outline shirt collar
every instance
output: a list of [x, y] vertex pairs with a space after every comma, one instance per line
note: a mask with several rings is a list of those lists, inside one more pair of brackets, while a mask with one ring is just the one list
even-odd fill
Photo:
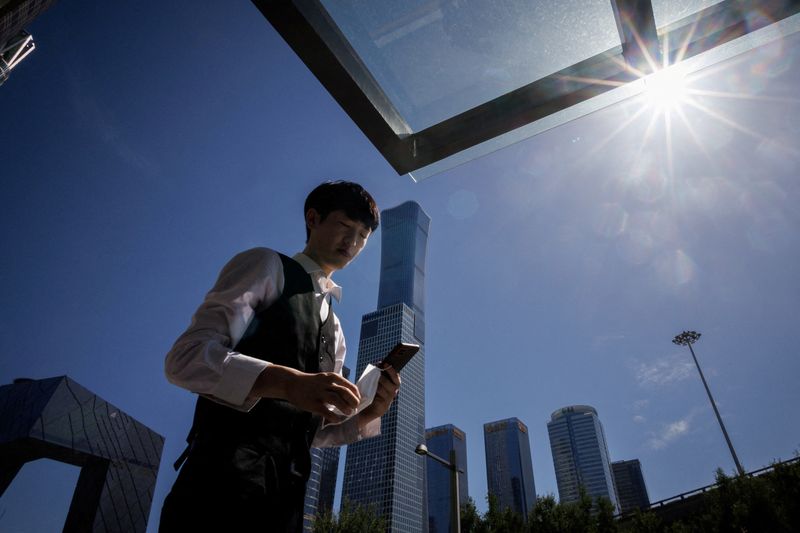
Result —
[[326, 275], [322, 269], [316, 262], [306, 255], [302, 253], [297, 253], [291, 258], [299, 263], [310, 276], [316, 292], [324, 294], [330, 293], [340, 303], [342, 294], [342, 288]]

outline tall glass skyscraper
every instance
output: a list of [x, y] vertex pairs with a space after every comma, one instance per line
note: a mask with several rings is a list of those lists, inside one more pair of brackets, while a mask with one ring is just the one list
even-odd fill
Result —
[[558, 410], [551, 414], [551, 420], [547, 425], [557, 482], [560, 503], [574, 502], [579, 499], [579, 487], [583, 486], [591, 498], [595, 499], [602, 496], [607, 498], [618, 508], [606, 439], [596, 411], [593, 407], [585, 405], [573, 405]]
[[536, 497], [529, 438], [527, 426], [516, 417], [484, 424], [484, 434], [488, 492], [497, 498], [501, 509], [509, 507], [514, 511], [526, 517], [535, 505]]
[[342, 498], [360, 505], [374, 505], [380, 515], [386, 518], [390, 532], [427, 532], [427, 507], [424, 459], [414, 453], [416, 446], [424, 441], [425, 420], [424, 373], [424, 293], [425, 259], [430, 218], [416, 202], [407, 202], [381, 213], [382, 251], [378, 311], [363, 315], [356, 375], [360, 376], [367, 364], [380, 362], [399, 341], [419, 344], [421, 349], [401, 372], [403, 382], [400, 393], [390, 409], [383, 417], [380, 436], [349, 445], [347, 449]]
[[[451, 477], [453, 472], [431, 458], [427, 458], [428, 521], [429, 533], [450, 533], [452, 529], [451, 521], [452, 513]], [[451, 424], [426, 429], [426, 444], [429, 450], [436, 455], [449, 461], [451, 451], [455, 451], [456, 459], [456, 466], [464, 472], [459, 474], [459, 507], [465, 505], [469, 500], [468, 490], [467, 455], [465, 433]]]
[[[304, 531], [313, 531], [314, 519], [324, 513], [332, 511], [334, 501], [341, 447], [330, 447], [328, 448], [314, 448], [310, 449], [311, 459], [311, 471], [306, 487], [304, 506], [304, 516], [303, 527]], [[345, 365], [342, 372], [343, 377], [350, 378], [350, 369]]]
[[611, 466], [614, 479], [614, 484], [620, 510], [621, 513], [626, 513], [634, 511], [638, 509], [643, 510], [647, 509], [650, 503], [639, 460], [633, 459], [613, 462]]

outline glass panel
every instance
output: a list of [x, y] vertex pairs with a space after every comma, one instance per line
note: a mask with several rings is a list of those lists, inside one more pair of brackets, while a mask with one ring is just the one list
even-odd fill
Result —
[[[440, 173], [568, 122], [640, 94], [646, 89], [645, 78], [602, 94], [522, 127], [477, 145], [413, 172], [409, 174], [416, 182]], [[684, 75], [696, 72], [736, 56], [776, 41], [786, 49], [798, 40], [797, 36], [788, 37], [800, 31], [800, 13], [787, 18], [681, 62], [678, 67]], [[787, 65], [792, 57], [787, 53], [773, 59], [773, 62], [781, 66]], [[709, 75], [713, 78], [715, 71], [709, 71]]]
[[620, 45], [612, 8], [608, 0], [552, 0], [544, 2], [509, 0], [504, 2], [436, 0], [321, 0], [325, 8], [388, 97], [414, 131], [418, 131], [576, 63]]
[[661, 28], [667, 26], [684, 18], [692, 15], [708, 7], [712, 6], [721, 2], [723, 0], [653, 0], [652, 3], [656, 27]]

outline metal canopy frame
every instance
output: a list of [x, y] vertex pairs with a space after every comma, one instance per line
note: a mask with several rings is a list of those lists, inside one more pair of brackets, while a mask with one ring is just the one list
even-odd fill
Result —
[[790, 0], [778, 3], [749, 0], [725, 0], [657, 31], [651, 0], [610, 0], [622, 44], [419, 131], [413, 131], [389, 99], [319, 0], [251, 0], [399, 175], [409, 173], [616, 88], [651, 74], [665, 65], [671, 65], [712, 49], [800, 12], [800, 0]]

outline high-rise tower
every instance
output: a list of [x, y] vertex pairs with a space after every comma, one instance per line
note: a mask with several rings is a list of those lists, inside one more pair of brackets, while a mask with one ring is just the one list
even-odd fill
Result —
[[[312, 531], [315, 519], [319, 516], [333, 509], [340, 457], [340, 447], [329, 447], [327, 448], [314, 448], [310, 449], [311, 461], [311, 471], [307, 483], [304, 504], [304, 510], [303, 531]], [[342, 372], [343, 378], [350, 379], [350, 367], [344, 366]]]
[[363, 315], [356, 375], [360, 376], [367, 364], [380, 362], [399, 341], [418, 344], [422, 347], [401, 372], [402, 384], [399, 395], [381, 422], [381, 435], [349, 445], [347, 449], [342, 498], [360, 505], [374, 505], [378, 513], [386, 518], [390, 532], [427, 532], [427, 507], [425, 473], [425, 463], [414, 451], [417, 445], [424, 442], [425, 419], [424, 380], [424, 293], [425, 261], [430, 218], [416, 202], [407, 202], [381, 213], [381, 231], [382, 237], [380, 285], [377, 311]]
[[516, 417], [484, 424], [484, 435], [488, 490], [489, 494], [497, 498], [501, 509], [508, 507], [525, 517], [534, 508], [536, 497], [529, 438], [527, 426]]
[[547, 425], [556, 476], [560, 503], [575, 502], [580, 498], [579, 486], [583, 486], [590, 497], [594, 499], [602, 496], [608, 498], [614, 506], [618, 507], [605, 435], [596, 411], [593, 407], [585, 405], [574, 405], [557, 410], [551, 416], [551, 420]]
[[7, 80], [11, 70], [15, 67], [35, 49], [33, 38], [23, 29], [39, 15], [53, 4], [56, 0], [0, 0], [0, 85]]
[[[428, 518], [429, 533], [451, 533], [452, 505], [451, 485], [452, 471], [428, 457], [427, 462]], [[451, 424], [426, 429], [426, 444], [429, 451], [446, 460], [451, 461], [451, 452], [455, 451], [455, 464], [463, 473], [459, 473], [459, 507], [465, 505], [469, 500], [468, 489], [466, 437], [463, 431]]]
[[621, 514], [638, 510], [645, 510], [649, 507], [650, 503], [639, 460], [635, 459], [614, 462], [611, 464], [614, 480], [614, 484], [620, 510]]

